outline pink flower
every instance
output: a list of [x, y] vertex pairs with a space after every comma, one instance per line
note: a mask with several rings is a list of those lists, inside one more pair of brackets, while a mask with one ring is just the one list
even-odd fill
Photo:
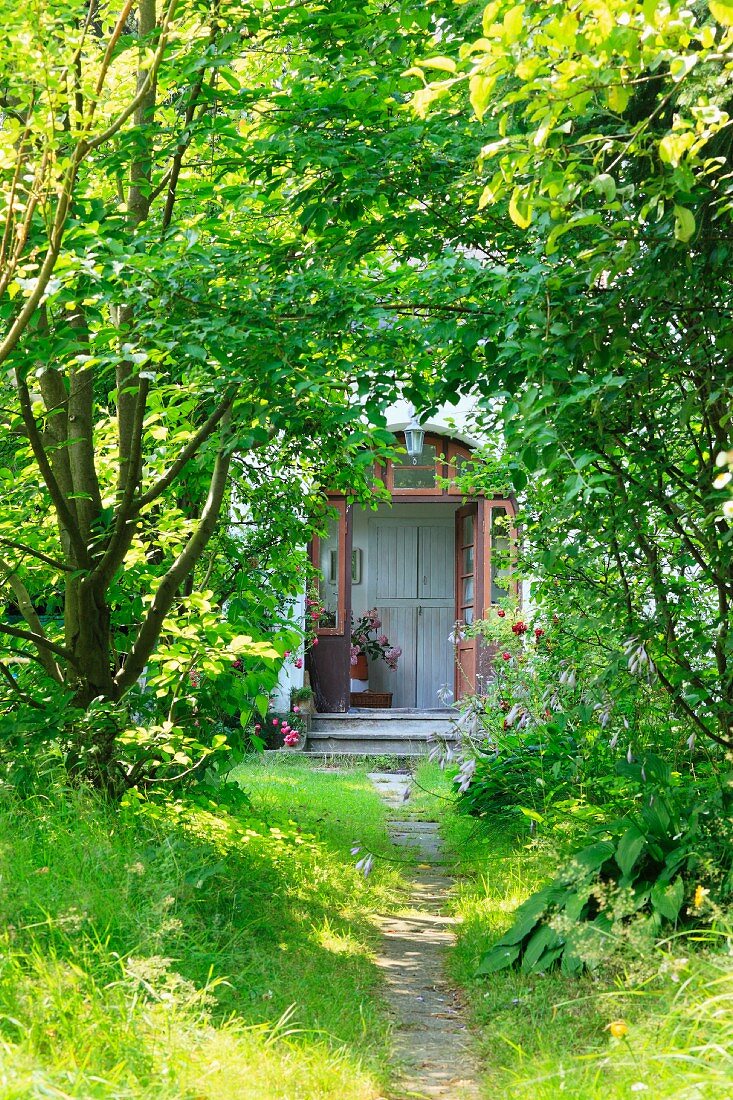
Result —
[[389, 638], [384, 634], [380, 634], [377, 639], [378, 644], [385, 646], [389, 644]]
[[311, 620], [315, 621], [319, 619], [320, 615], [318, 611], [311, 611], [310, 616]]
[[298, 657], [294, 662], [294, 667], [300, 670], [303, 666], [303, 662], [302, 658]]
[[318, 639], [317, 637], [313, 639], [312, 644], [314, 646], [318, 645], [319, 640]]
[[282, 658], [287, 659], [291, 656], [290, 651], [285, 651]]
[[259, 724], [255, 724], [254, 728], [256, 732], [258, 732], [262, 729], [261, 724], [257, 723]]
[[300, 712], [300, 707], [296, 705], [295, 704], [292, 708], [294, 714], [295, 713], [296, 714]]
[[273, 718], [272, 721], [273, 726], [278, 726], [279, 724], [279, 719], [275, 718]]

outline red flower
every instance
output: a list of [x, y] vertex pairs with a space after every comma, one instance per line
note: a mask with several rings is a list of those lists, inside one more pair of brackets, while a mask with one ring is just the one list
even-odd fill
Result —
[[545, 632], [542, 628], [536, 627], [538, 628], [535, 628], [534, 632], [536, 639], [538, 639], [542, 637], [545, 633]]
[[505, 617], [506, 613], [504, 610], [500, 609], [497, 612], [498, 617], [502, 618]]
[[521, 620], [512, 625], [512, 632], [519, 636], [523, 634], [527, 631], [527, 627], [525, 623]]
[[502, 653], [502, 657], [505, 661], [509, 661], [511, 658], [511, 653], [505, 651]]

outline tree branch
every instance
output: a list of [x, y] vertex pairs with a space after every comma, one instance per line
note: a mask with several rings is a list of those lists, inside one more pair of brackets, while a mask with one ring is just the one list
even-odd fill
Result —
[[171, 466], [135, 503], [133, 512], [136, 513], [160, 496], [173, 482], [185, 466], [195, 455], [201, 446], [211, 435], [230, 410], [236, 395], [237, 387], [231, 387], [226, 393], [218, 406], [182, 451], [179, 456]]
[[37, 647], [40, 656], [42, 648], [59, 656], [73, 666], [78, 667], [73, 655], [62, 646], [51, 641], [42, 634], [0, 623], [0, 633], [12, 637], [31, 642]]
[[53, 472], [34, 416], [28, 386], [18, 367], [15, 371], [24, 426], [35, 458], [42, 476], [50, 495], [60, 523], [67, 533], [75, 552], [77, 563], [85, 566], [89, 564], [89, 556], [86, 544], [81, 534], [76, 518], [72, 513]]
[[[196, 530], [160, 582], [151, 607], [141, 625], [125, 664], [114, 679], [120, 693], [134, 684], [142, 673], [159, 637], [164, 620], [173, 603], [180, 584], [199, 559], [215, 529], [227, 485], [231, 456], [222, 442], [215, 464], [208, 495]], [[224, 429], [228, 425], [230, 413], [228, 407], [222, 414]]]
[[72, 572], [74, 567], [55, 559], [21, 542], [0, 535], [0, 544], [19, 551], [24, 554], [31, 556], [60, 571]]

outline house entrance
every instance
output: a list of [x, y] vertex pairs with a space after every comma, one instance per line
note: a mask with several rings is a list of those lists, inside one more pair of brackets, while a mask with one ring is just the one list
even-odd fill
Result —
[[457, 645], [452, 642], [456, 621], [468, 624], [517, 587], [508, 577], [506, 553], [516, 538], [513, 503], [508, 499], [477, 496], [467, 502], [453, 478], [471, 450], [451, 439], [427, 435], [422, 459], [392, 460], [376, 472], [392, 499], [373, 510], [349, 505], [343, 494], [328, 494], [334, 512], [323, 535], [312, 541], [312, 561], [317, 571], [319, 596], [323, 610], [318, 627], [318, 645], [307, 658], [318, 711], [335, 713], [347, 711], [351, 704], [350, 646], [352, 614], [357, 619], [371, 608], [376, 608], [389, 641], [403, 650], [395, 672], [376, 659], [369, 664], [369, 689], [375, 692], [391, 692], [393, 708], [430, 709], [445, 706], [439, 692], [444, 685], [459, 699], [491, 673], [492, 651], [483, 642], [458, 633]]
[[369, 585], [367, 589], [368, 605], [377, 609], [384, 632], [392, 643], [400, 646], [403, 652], [395, 671], [388, 670], [383, 662], [374, 662], [370, 668], [370, 686], [372, 690], [393, 692], [393, 707], [429, 709], [445, 705], [437, 694], [442, 687], [453, 691], [454, 650], [449, 638], [455, 619], [454, 572], [454, 529], [452, 513], [437, 519], [376, 519], [369, 524]]

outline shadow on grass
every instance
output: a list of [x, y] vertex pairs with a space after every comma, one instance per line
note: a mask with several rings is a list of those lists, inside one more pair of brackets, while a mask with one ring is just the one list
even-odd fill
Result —
[[[0, 981], [0, 1033], [16, 1050], [18, 1065], [67, 1074], [82, 1071], [85, 1084], [68, 1095], [163, 1096], [179, 1071], [167, 1061], [163, 1080], [159, 1049], [163, 1032], [182, 1075], [197, 1047], [220, 1047], [249, 1062], [264, 1084], [240, 1079], [238, 1097], [289, 1095], [265, 1091], [299, 1052], [290, 1070], [312, 1081], [313, 1095], [376, 1096], [385, 1083], [388, 1024], [375, 991], [380, 979], [369, 950], [376, 936], [368, 911], [384, 904], [390, 889], [389, 873], [364, 883], [348, 851], [354, 825], [377, 841], [383, 834], [381, 806], [360, 778], [296, 776], [294, 768], [285, 783], [281, 774], [252, 773], [252, 805], [234, 810], [182, 800], [114, 812], [93, 798], [65, 790], [20, 804], [7, 797], [0, 804], [0, 873], [6, 887], [0, 899], [0, 917], [6, 930]], [[88, 1090], [94, 1074], [103, 1082], [114, 1071], [117, 1092]], [[229, 1095], [221, 1082], [205, 1097]]]

